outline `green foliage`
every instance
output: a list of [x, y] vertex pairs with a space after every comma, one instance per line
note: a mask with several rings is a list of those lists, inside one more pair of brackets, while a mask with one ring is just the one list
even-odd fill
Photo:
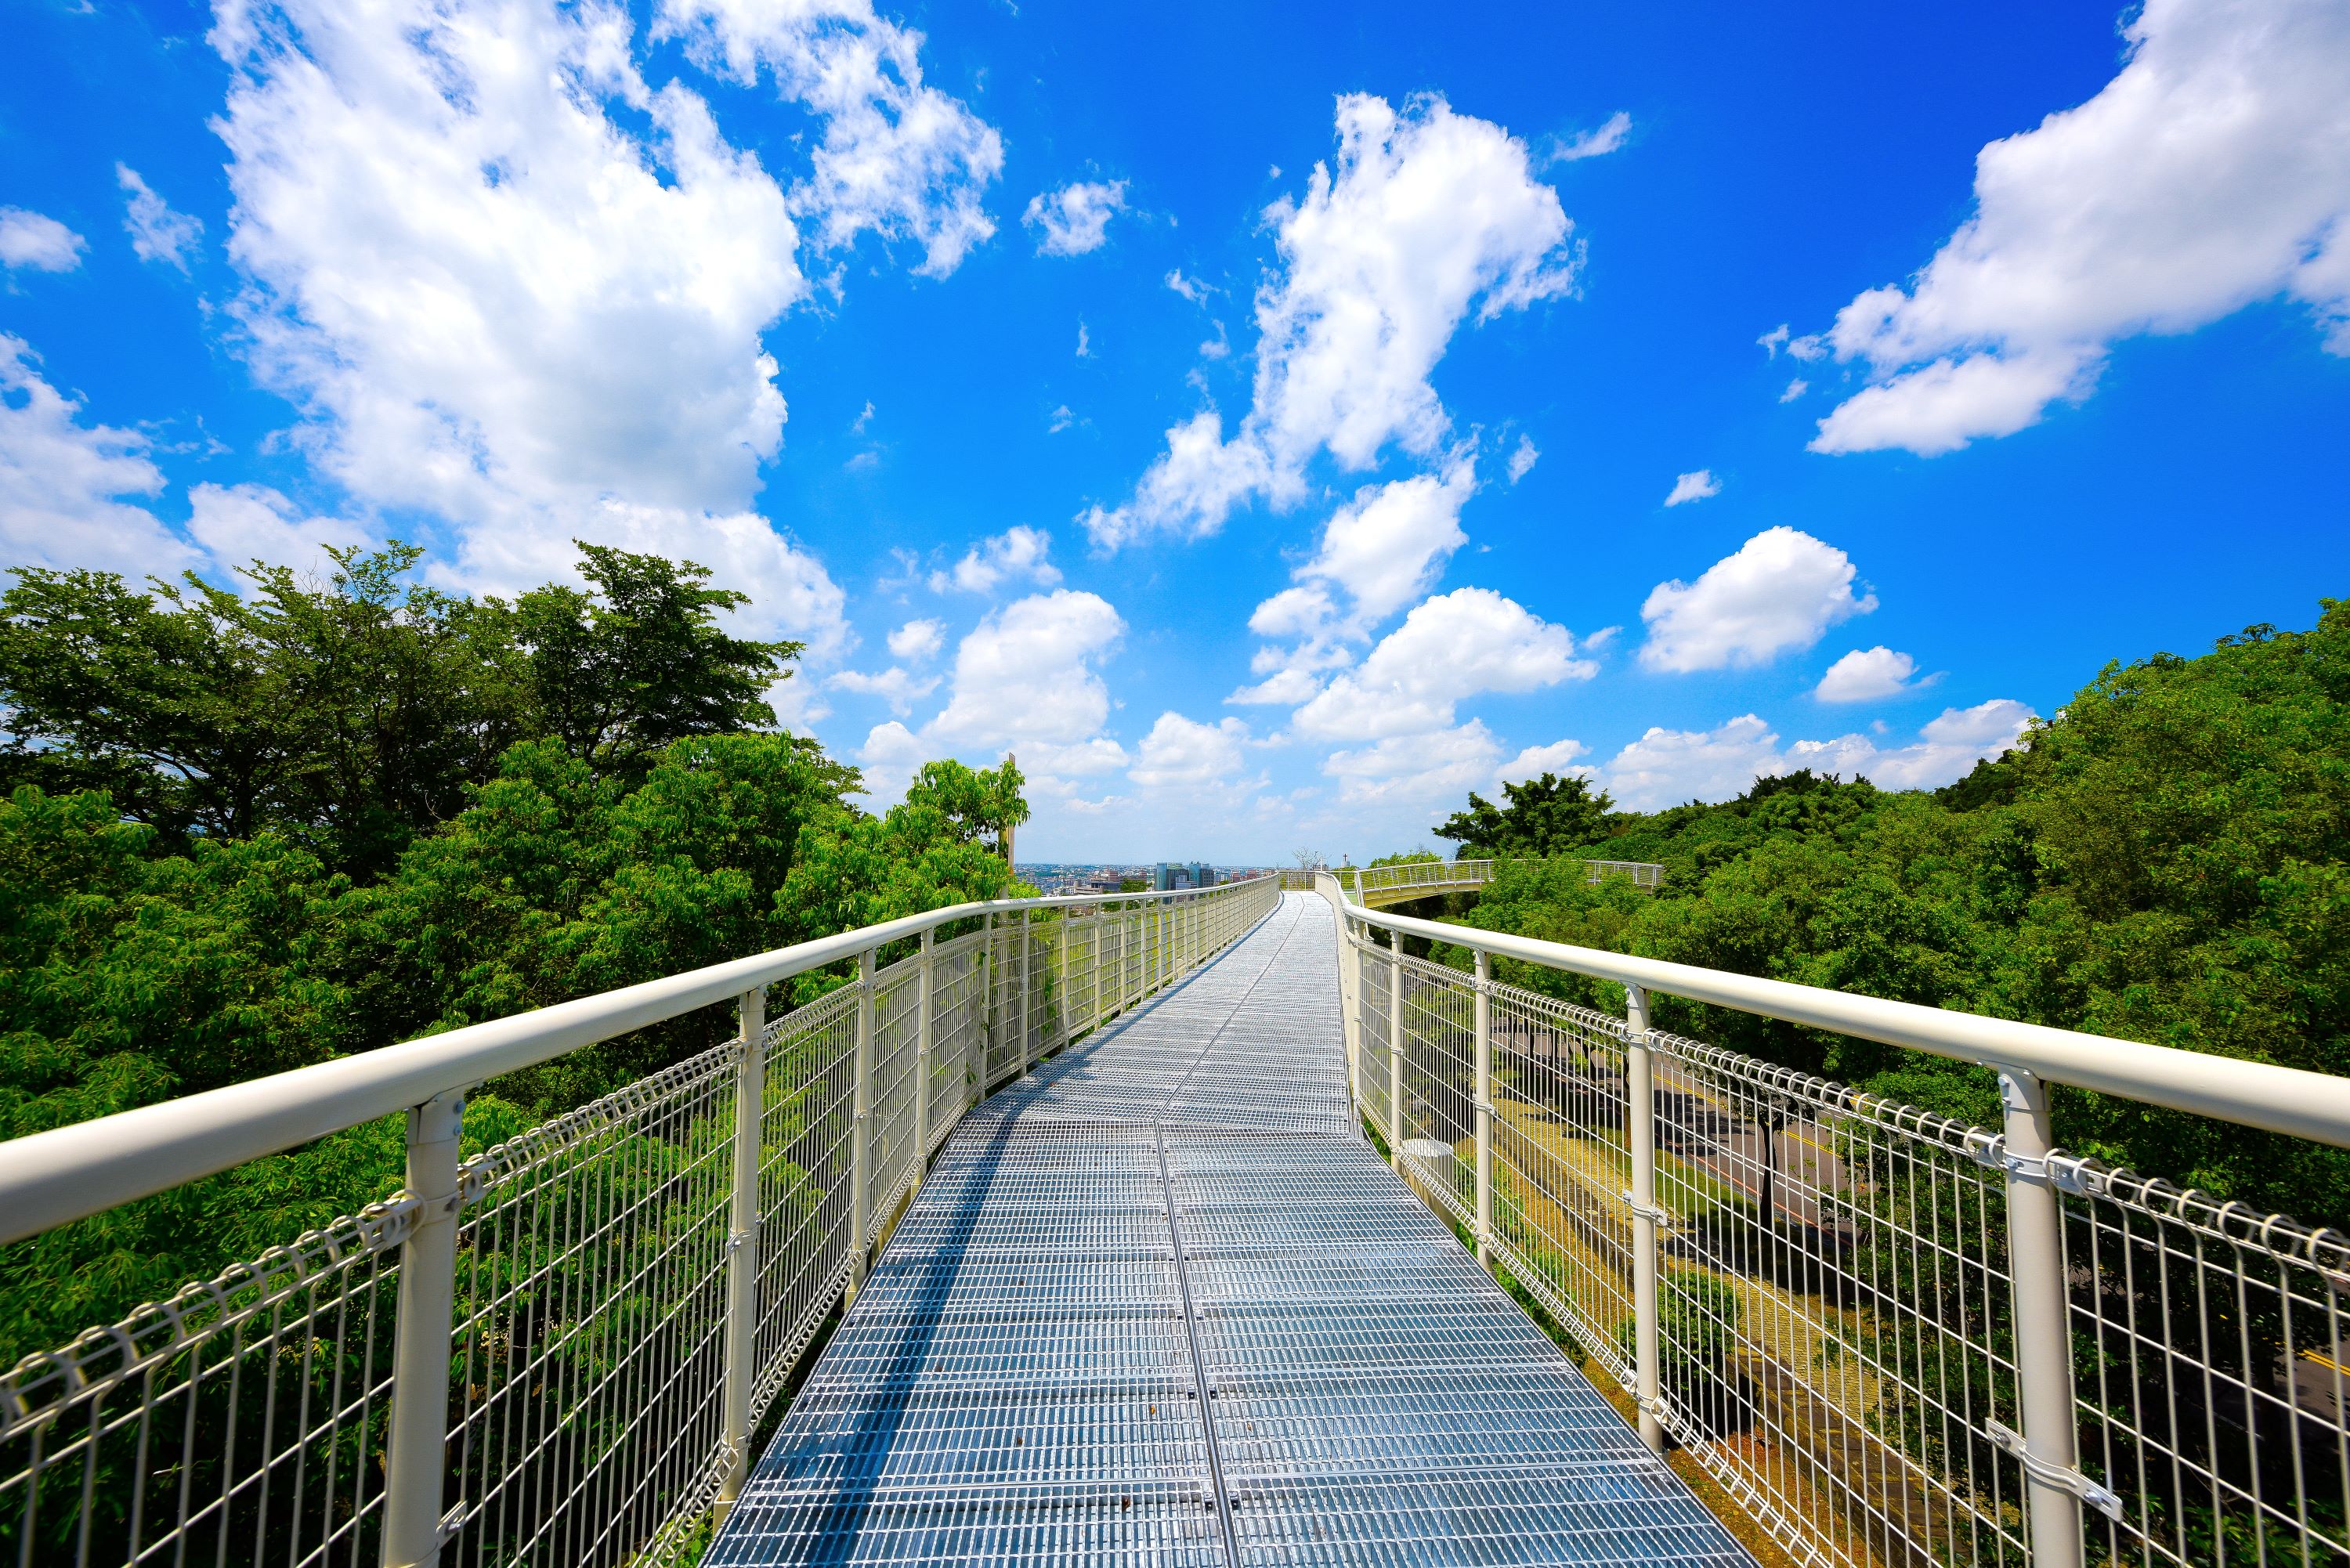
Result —
[[1506, 805], [1499, 808], [1472, 791], [1468, 807], [1432, 830], [1437, 836], [1458, 841], [1458, 857], [1466, 859], [1568, 855], [1604, 836], [1622, 818], [1612, 813], [1613, 799], [1603, 791], [1593, 793], [1587, 779], [1578, 775], [1563, 779], [1546, 772], [1533, 781], [1503, 784]]
[[[760, 695], [794, 647], [727, 638], [713, 619], [742, 596], [704, 587], [702, 568], [583, 545], [589, 591], [559, 586], [478, 603], [399, 583], [415, 551], [343, 555], [325, 587], [256, 563], [242, 599], [193, 579], [143, 596], [102, 575], [26, 571], [0, 602], [0, 698], [13, 708], [12, 793], [0, 800], [0, 1138], [17, 1137], [957, 902], [1023, 893], [998, 846], [1027, 813], [1017, 769], [929, 763], [899, 805], [878, 816], [853, 804], [860, 778], [806, 738], [777, 732]], [[398, 1189], [404, 1146], [398, 1118], [346, 1132], [0, 1251], [0, 1363], [54, 1343]], [[714, 1044], [733, 1023], [708, 1010], [508, 1077], [469, 1102], [465, 1139], [475, 1151]], [[820, 993], [841, 976], [816, 974], [776, 1006]]]
[[1442, 858], [1430, 849], [1422, 848], [1414, 850], [1395, 853], [1376, 857], [1369, 862], [1370, 867], [1378, 867], [1414, 864], [1437, 863]]
[[[1610, 816], [1605, 833], [1572, 846], [1591, 857], [1662, 862], [1668, 872], [1654, 895], [1586, 881], [1576, 866], [1505, 866], [1464, 924], [2338, 1075], [2350, 1072], [2350, 604], [2327, 600], [2316, 627], [2298, 634], [2255, 627], [2194, 659], [2168, 655], [2108, 668], [2015, 750], [1939, 792], [1893, 792], [1804, 772], [1761, 781], [1736, 801]], [[2056, 1097], [2059, 1138], [2068, 1147], [2315, 1221], [2350, 1218], [2350, 1156], [2077, 1091]], [[1999, 1115], [1989, 1075], [1974, 1067], [1659, 997], [1665, 1026], [1981, 1123]], [[1618, 988], [1505, 962], [1506, 979], [1592, 1006], [1620, 1007]], [[1506, 835], [1478, 824], [1504, 818], [1476, 797], [1443, 831], [1482, 847]]]
[[551, 584], [507, 602], [451, 596], [404, 579], [421, 552], [398, 543], [380, 552], [332, 551], [336, 570], [323, 585], [256, 561], [240, 594], [190, 576], [140, 593], [112, 574], [23, 568], [0, 600], [0, 704], [10, 712], [0, 786], [33, 782], [52, 794], [104, 788], [125, 815], [158, 829], [166, 846], [278, 833], [309, 848], [326, 866], [368, 879], [386, 873], [409, 844], [466, 809], [470, 788], [496, 777], [501, 755], [521, 739], [549, 737], [598, 774], [637, 779], [673, 740], [774, 726], [761, 694], [799, 645], [730, 638], [714, 617], [748, 601], [741, 594], [707, 587], [703, 567], [583, 544], [580, 570], [590, 589]]

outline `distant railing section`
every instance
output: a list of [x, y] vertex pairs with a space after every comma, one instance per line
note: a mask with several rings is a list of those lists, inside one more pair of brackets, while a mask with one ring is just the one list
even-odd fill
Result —
[[[1453, 890], [1489, 884], [1505, 860], [1479, 859], [1446, 861], [1419, 861], [1345, 869], [1336, 874], [1342, 884], [1365, 902], [1396, 901], [1392, 895], [1415, 889]], [[1664, 867], [1659, 864], [1578, 858], [1586, 870], [1586, 880], [1596, 885], [1608, 877], [1622, 877], [1643, 890], [1653, 890], [1663, 879]], [[1304, 885], [1310, 886], [1313, 873], [1305, 873]], [[1284, 872], [1284, 884], [1295, 874]]]
[[[15, 1563], [651, 1564], [678, 1555], [744, 1480], [754, 1428], [838, 1300], [858, 1289], [879, 1236], [960, 1116], [988, 1093], [1193, 969], [1251, 929], [1278, 903], [1280, 882], [1263, 877], [1204, 890], [964, 905], [0, 1146], [0, 1240], [16, 1240], [408, 1106], [408, 1190], [0, 1375], [0, 1559]], [[467, 1161], [457, 1158], [465, 1094], [486, 1078], [696, 1009], [732, 1002], [740, 1025], [731, 1041]], [[769, 1022], [765, 988], [816, 970], [839, 974], [836, 989]]]
[[[1350, 1067], [1365, 1118], [1388, 1139], [1399, 1172], [1569, 1331], [1593, 1364], [1627, 1390], [1651, 1446], [1674, 1438], [1798, 1561], [1837, 1565], [2350, 1563], [2349, 1239], [2054, 1149], [2045, 1085], [2061, 1082], [2350, 1147], [2350, 1081], [1405, 919], [1365, 909], [1328, 877], [1321, 889], [1339, 917]], [[1997, 1071], [2007, 1111], [1999, 1131], [1963, 1124], [1651, 1028], [1650, 993], [1679, 995], [1981, 1064]], [[1625, 1016], [1592, 1012], [1494, 978], [1497, 958], [1625, 984]], [[1473, 972], [1402, 954], [1407, 933], [1469, 952]]]

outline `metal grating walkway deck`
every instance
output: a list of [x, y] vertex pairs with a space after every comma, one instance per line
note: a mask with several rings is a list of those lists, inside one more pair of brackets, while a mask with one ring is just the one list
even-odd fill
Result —
[[1123, 1026], [1076, 1047], [972, 1113], [946, 1147], [865, 1288], [785, 1417], [704, 1563], [1686, 1563], [1752, 1568], [1751, 1560], [1360, 1138], [1347, 1103], [1331, 916], [1317, 898], [1294, 895], [1249, 938]]

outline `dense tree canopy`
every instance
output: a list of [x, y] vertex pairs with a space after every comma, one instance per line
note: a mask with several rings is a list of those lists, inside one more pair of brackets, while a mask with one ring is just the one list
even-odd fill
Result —
[[[1617, 882], [1588, 886], [1579, 867], [1511, 867], [1462, 919], [1483, 927], [2329, 1073], [2350, 1074], [2350, 603], [2326, 600], [2316, 627], [2300, 634], [2253, 627], [2194, 659], [2167, 655], [2108, 668], [2016, 749], [1941, 792], [1897, 792], [1805, 773], [1762, 780], [1734, 802], [1595, 817], [1580, 839], [1552, 837], [1547, 853], [1664, 863], [1667, 879], [1653, 896]], [[2337, 1223], [2350, 1208], [2350, 1165], [2339, 1153], [2080, 1093], [2059, 1096], [2059, 1134], [2068, 1144], [2174, 1179]], [[1978, 1069], [1716, 1010], [1667, 1004], [1669, 1027], [1984, 1122], [1997, 1116], [1987, 1075]], [[1474, 797], [1446, 835], [1512, 855], [1535, 836]], [[1612, 987], [1508, 965], [1513, 979], [1611, 1009], [1621, 1002]]]
[[25, 568], [0, 599], [0, 702], [10, 735], [0, 750], [0, 784], [35, 782], [52, 793], [102, 787], [127, 816], [158, 829], [167, 847], [197, 836], [237, 841], [271, 829], [308, 846], [327, 865], [364, 878], [383, 874], [410, 842], [455, 816], [517, 741], [547, 737], [600, 774], [639, 778], [660, 750], [677, 739], [773, 726], [763, 695], [799, 649], [795, 643], [743, 640], [725, 633], [716, 616], [747, 602], [741, 594], [707, 587], [704, 567], [583, 544], [580, 570], [588, 588], [550, 584], [508, 601], [452, 596], [408, 579], [421, 552], [396, 544], [380, 552], [330, 551], [335, 569], [324, 584], [258, 562], [244, 570], [242, 593], [194, 576], [136, 589], [113, 574]]
[[1457, 841], [1459, 858], [1538, 857], [1567, 854], [1606, 835], [1611, 824], [1622, 820], [1611, 813], [1615, 802], [1604, 791], [1594, 793], [1587, 780], [1578, 775], [1563, 778], [1546, 772], [1531, 781], [1503, 784], [1505, 805], [1498, 807], [1472, 791], [1468, 807], [1432, 830], [1438, 837]]
[[[761, 695], [793, 645], [733, 639], [715, 622], [741, 596], [706, 587], [701, 567], [588, 548], [588, 590], [550, 586], [505, 603], [446, 596], [400, 580], [413, 551], [345, 556], [327, 586], [256, 566], [243, 598], [196, 580], [140, 594], [103, 575], [26, 572], [0, 603], [0, 677], [16, 727], [13, 792], [0, 800], [0, 1138], [16, 1137], [937, 907], [1020, 891], [1000, 845], [1026, 812], [1017, 769], [928, 763], [899, 804], [877, 815], [856, 803], [860, 778], [807, 738], [778, 732]], [[398, 1189], [402, 1136], [390, 1122], [352, 1130], [0, 1251], [0, 1360], [47, 1345]], [[489, 1085], [467, 1107], [468, 1143], [481, 1147], [716, 1042], [732, 1022], [714, 1009]], [[815, 973], [797, 982], [802, 1000], [840, 981]]]

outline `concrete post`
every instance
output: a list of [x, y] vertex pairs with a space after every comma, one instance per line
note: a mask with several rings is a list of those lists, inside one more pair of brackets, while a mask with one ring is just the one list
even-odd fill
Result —
[[754, 989], [737, 998], [740, 1053], [736, 1074], [724, 1355], [723, 1439], [733, 1454], [716, 1501], [716, 1516], [723, 1522], [748, 1476], [753, 1392], [756, 1376], [757, 1289], [760, 1258], [760, 1163], [764, 1082], [764, 990]]
[[2078, 1568], [2082, 1562], [2082, 1499], [2058, 1478], [2076, 1476], [2076, 1437], [2061, 1199], [2048, 1175], [2045, 1158], [2054, 1143], [2045, 1084], [2029, 1072], [1998, 1068], [2004, 1108], [2009, 1261], [2015, 1337], [2016, 1377], [2026, 1466], [2026, 1510], [2034, 1568]]
[[852, 1301], [866, 1277], [869, 1252], [872, 1164], [870, 1141], [871, 1127], [874, 1001], [874, 954], [869, 949], [859, 955], [855, 1038], [853, 1113], [851, 1152], [850, 1239], [852, 1267], [847, 1296]]
[[453, 1322], [460, 1137], [465, 1090], [447, 1091], [409, 1112], [405, 1189], [422, 1204], [401, 1250], [391, 1397], [385, 1442], [386, 1472], [380, 1561], [385, 1568], [428, 1568], [440, 1563]]
[[1663, 1453], [1666, 1440], [1661, 1417], [1659, 1288], [1659, 1210], [1655, 1193], [1655, 1126], [1652, 1058], [1648, 1036], [1650, 1026], [1648, 994], [1640, 986], [1627, 986], [1627, 1134], [1631, 1163], [1629, 1200], [1633, 1212], [1633, 1292], [1636, 1324], [1635, 1391], [1641, 1440], [1654, 1452]]
[[1481, 950], [1475, 953], [1475, 991], [1473, 1007], [1475, 1097], [1475, 1202], [1477, 1251], [1480, 1263], [1490, 1263], [1492, 1242], [1493, 1102], [1489, 955]]

